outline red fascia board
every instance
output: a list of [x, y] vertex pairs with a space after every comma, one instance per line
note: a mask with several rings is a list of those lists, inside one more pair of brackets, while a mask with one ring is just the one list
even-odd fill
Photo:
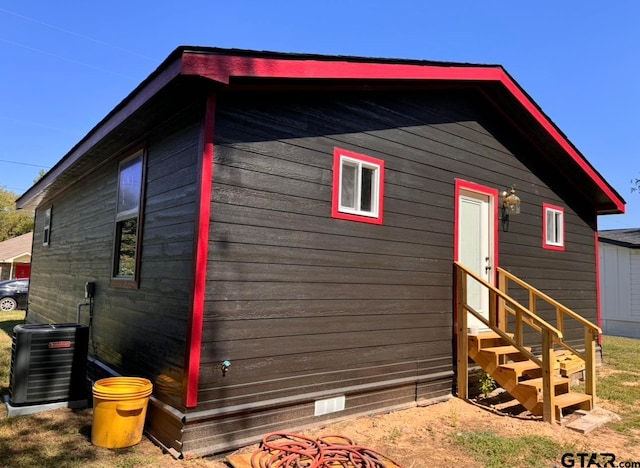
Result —
[[360, 79], [391, 80], [450, 80], [491, 81], [497, 80], [504, 71], [498, 67], [462, 67], [388, 63], [312, 60], [298, 60], [273, 58], [201, 54], [187, 53], [183, 54], [182, 73], [186, 75], [199, 75], [223, 83], [229, 83], [231, 77], [275, 78], [292, 79]]
[[502, 83], [520, 103], [552, 137], [562, 148], [613, 202], [617, 210], [621, 213], [625, 213], [625, 203], [608, 185], [602, 178], [581, 155], [577, 152], [573, 146], [560, 132], [555, 126], [526, 95], [516, 83], [505, 74], [505, 79], [501, 80]]
[[496, 66], [456, 66], [350, 61], [342, 60], [292, 59], [209, 54], [184, 52], [182, 62], [182, 73], [186, 75], [198, 75], [227, 85], [233, 77], [296, 79], [358, 79], [381, 80], [415, 80], [473, 82], [497, 82], [502, 84], [519, 103], [545, 130], [594, 182], [611, 201], [619, 213], [625, 213], [625, 202], [612, 189], [537, 106], [503, 68]]

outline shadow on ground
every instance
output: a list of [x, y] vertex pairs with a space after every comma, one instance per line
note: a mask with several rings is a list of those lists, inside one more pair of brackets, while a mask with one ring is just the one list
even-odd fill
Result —
[[2, 466], [21, 467], [31, 466], [46, 467], [71, 467], [85, 465], [97, 459], [95, 448], [90, 443], [90, 430], [91, 413], [85, 409], [66, 413], [66, 418], [53, 418], [45, 414], [14, 417], [0, 419], [0, 453], [2, 453]]
[[534, 420], [541, 418], [533, 415], [507, 392], [501, 389], [499, 389], [486, 396], [481, 395], [471, 400], [470, 401], [477, 406], [497, 414], [523, 419]]
[[10, 337], [14, 336], [13, 335], [13, 329], [16, 325], [20, 325], [24, 324], [24, 320], [10, 320], [12, 321], [8, 321], [0, 322], [0, 329]]

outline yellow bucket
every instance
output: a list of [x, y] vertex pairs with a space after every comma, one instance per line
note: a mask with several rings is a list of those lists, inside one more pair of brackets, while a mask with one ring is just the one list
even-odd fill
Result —
[[148, 379], [131, 377], [115, 377], [97, 380], [93, 386], [93, 410], [92, 443], [97, 446], [107, 448], [122, 448], [135, 445], [141, 441], [149, 397], [152, 392], [153, 385]]

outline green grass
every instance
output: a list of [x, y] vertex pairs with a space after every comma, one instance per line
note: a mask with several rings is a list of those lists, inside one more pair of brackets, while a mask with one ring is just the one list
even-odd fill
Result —
[[3, 391], [9, 387], [9, 378], [11, 355], [11, 350], [13, 329], [16, 325], [24, 323], [25, 311], [15, 311], [14, 312], [2, 313], [0, 316], [0, 390]]
[[635, 442], [640, 443], [640, 438], [634, 435], [634, 431], [640, 430], [640, 408], [637, 404], [640, 400], [640, 340], [634, 339], [606, 336], [603, 343], [603, 356], [605, 364], [615, 369], [614, 373], [597, 379], [597, 396], [617, 404], [616, 412], [623, 418], [620, 422], [612, 423], [610, 427], [620, 433], [633, 436]]
[[640, 399], [640, 375], [633, 374], [625, 372], [617, 373], [598, 379], [596, 389], [598, 397], [625, 405], [635, 405]]
[[[605, 367], [600, 371], [603, 375], [597, 378], [597, 396], [614, 404], [616, 411], [622, 418], [621, 422], [610, 423], [610, 428], [631, 438], [634, 444], [640, 443], [640, 438], [636, 435], [640, 428], [640, 366], [640, 340], [607, 336], [604, 341], [603, 350]], [[465, 431], [452, 436], [452, 442], [468, 453], [472, 454], [479, 464], [488, 468], [507, 466], [535, 467], [544, 465], [540, 461], [549, 461], [548, 466], [552, 466], [564, 453], [573, 453], [579, 451], [574, 447], [562, 446], [550, 438], [542, 436], [524, 436], [513, 438], [500, 436], [490, 431]], [[584, 391], [584, 385], [576, 387], [576, 391]]]
[[608, 336], [604, 338], [603, 345], [604, 363], [613, 367], [619, 371], [624, 371], [640, 373], [640, 340], [620, 337]]
[[486, 468], [499, 468], [507, 466], [513, 466], [536, 467], [544, 465], [543, 461], [548, 461], [548, 466], [553, 466], [553, 462], [559, 459], [562, 454], [576, 451], [574, 447], [564, 447], [547, 436], [526, 435], [515, 438], [501, 437], [490, 431], [475, 431], [471, 432], [462, 432], [454, 435], [452, 442], [468, 453], [473, 454], [474, 458]]

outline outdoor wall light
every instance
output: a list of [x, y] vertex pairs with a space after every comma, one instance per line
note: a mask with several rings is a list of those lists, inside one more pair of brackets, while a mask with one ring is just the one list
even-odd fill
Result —
[[515, 186], [512, 186], [509, 192], [505, 191], [502, 192], [502, 212], [501, 214], [502, 228], [505, 233], [509, 230], [509, 223], [510, 215], [515, 215], [520, 214], [520, 199], [515, 193]]

